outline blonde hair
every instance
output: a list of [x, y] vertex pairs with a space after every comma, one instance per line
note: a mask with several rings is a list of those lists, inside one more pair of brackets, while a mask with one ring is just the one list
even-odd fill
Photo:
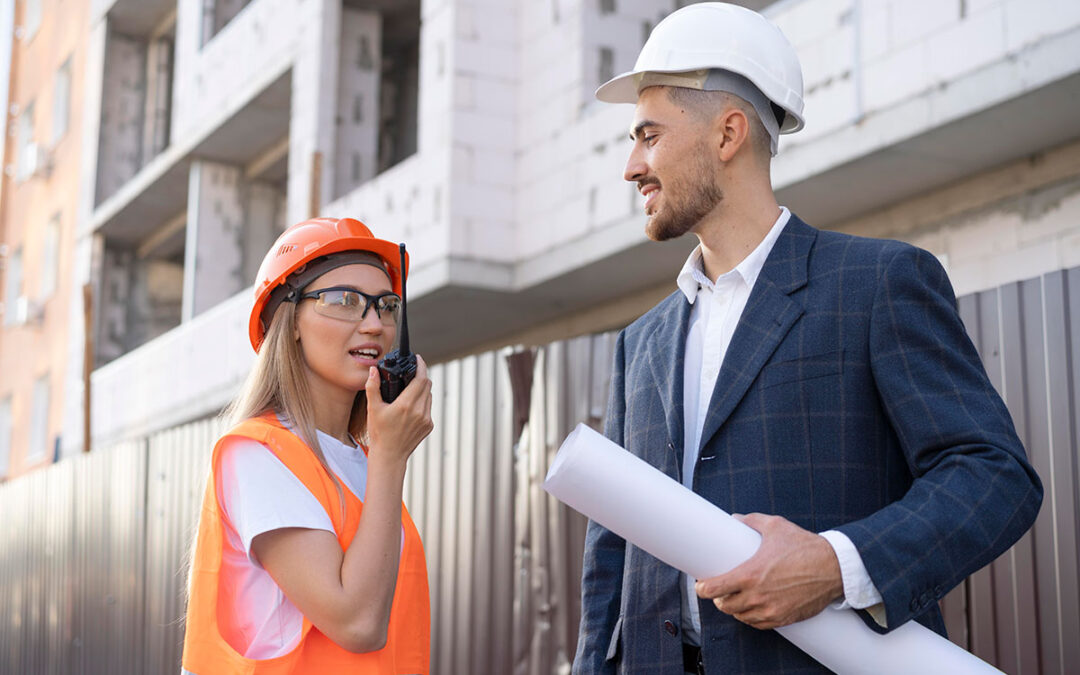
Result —
[[[275, 312], [256, 357], [255, 364], [237, 396], [223, 411], [222, 416], [230, 427], [248, 419], [271, 413], [281, 415], [315, 455], [336, 485], [343, 509], [345, 502], [341, 483], [330, 468], [318, 442], [311, 394], [305, 370], [303, 353], [295, 337], [297, 304], [284, 301]], [[366, 437], [366, 393], [362, 390], [357, 393], [353, 405], [348, 426], [350, 433], [358, 440]]]
[[[270, 413], [283, 416], [320, 462], [335, 485], [338, 493], [343, 522], [346, 508], [343, 485], [330, 468], [318, 442], [308, 382], [304, 370], [304, 357], [295, 337], [297, 304], [284, 301], [275, 312], [256, 357], [255, 363], [237, 396], [225, 407], [220, 416], [230, 428], [248, 419]], [[366, 393], [362, 389], [357, 395], [350, 415], [349, 432], [358, 440], [366, 439]], [[184, 563], [187, 575], [186, 601], [190, 599], [193, 578], [193, 565], [201, 520], [206, 512], [200, 511]], [[208, 480], [214, 474], [210, 470]]]

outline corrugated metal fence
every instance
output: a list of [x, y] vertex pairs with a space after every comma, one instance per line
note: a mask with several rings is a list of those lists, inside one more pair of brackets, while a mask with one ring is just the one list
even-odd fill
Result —
[[[520, 353], [492, 352], [433, 367], [435, 432], [413, 456], [405, 498], [424, 538], [431, 580], [433, 673], [538, 675], [569, 672], [580, 610], [579, 581], [585, 520], [549, 498], [539, 487], [559, 443], [577, 421], [600, 427], [605, 407], [614, 335], [608, 334], [573, 339]], [[221, 426], [209, 419], [69, 460], [0, 487], [0, 673], [177, 673], [183, 631], [184, 560], [194, 526], [210, 447]], [[1080, 416], [1075, 384], [1080, 382], [1080, 270], [1070, 270], [960, 299], [961, 312], [994, 382], [1003, 393], [1046, 488], [1046, 499], [1035, 528], [1005, 555], [950, 594], [943, 603], [952, 639], [1009, 673], [1068, 673], [1080, 670], [1080, 592], [1078, 586], [1080, 495], [1076, 441]]]

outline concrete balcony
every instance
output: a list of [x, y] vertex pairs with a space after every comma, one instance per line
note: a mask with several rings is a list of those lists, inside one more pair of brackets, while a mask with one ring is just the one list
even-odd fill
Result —
[[232, 397], [254, 362], [254, 353], [248, 340], [247, 321], [252, 301], [250, 290], [246, 290], [165, 334], [94, 371], [91, 382], [93, 396], [91, 425], [94, 446], [106, 445], [114, 441], [168, 427], [218, 412]]

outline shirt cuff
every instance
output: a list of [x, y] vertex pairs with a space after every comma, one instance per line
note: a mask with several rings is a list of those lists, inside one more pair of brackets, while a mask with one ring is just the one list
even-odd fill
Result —
[[882, 596], [873, 583], [858, 551], [849, 538], [841, 532], [834, 530], [819, 533], [832, 547], [839, 563], [844, 590], [844, 599], [832, 605], [836, 609], [866, 609], [879, 625], [885, 626]]

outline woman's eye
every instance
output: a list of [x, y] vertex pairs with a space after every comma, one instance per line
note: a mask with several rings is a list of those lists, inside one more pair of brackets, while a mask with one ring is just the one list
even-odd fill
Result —
[[347, 306], [358, 306], [360, 303], [360, 298], [359, 294], [350, 292], [343, 292], [342, 297], [341, 304]]

